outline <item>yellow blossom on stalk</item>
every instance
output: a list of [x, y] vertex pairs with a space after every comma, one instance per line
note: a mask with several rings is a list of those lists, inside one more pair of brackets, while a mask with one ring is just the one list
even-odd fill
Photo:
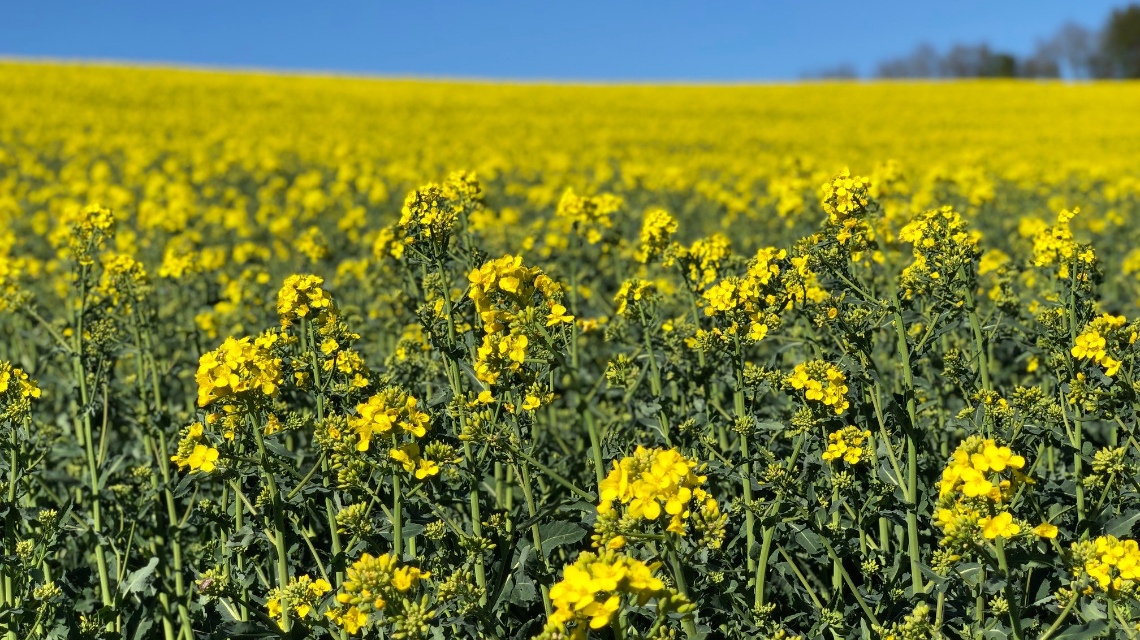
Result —
[[332, 589], [330, 583], [323, 579], [313, 580], [309, 575], [291, 576], [288, 585], [284, 588], [275, 588], [270, 591], [266, 601], [266, 605], [270, 618], [280, 619], [282, 615], [282, 603], [284, 602], [293, 616], [302, 619], [309, 617], [310, 613], [314, 611], [319, 600]]
[[652, 208], [645, 211], [639, 238], [640, 243], [637, 258], [641, 263], [649, 263], [658, 258], [668, 247], [672, 237], [677, 230], [678, 224], [675, 218], [662, 208]]
[[561, 630], [569, 623], [576, 620], [581, 622], [570, 637], [577, 639], [586, 639], [587, 628], [596, 630], [606, 628], [621, 611], [626, 598], [642, 607], [652, 599], [676, 597], [655, 574], [660, 564], [647, 565], [640, 560], [612, 552], [601, 554], [582, 552], [574, 564], [565, 567], [562, 580], [551, 587], [549, 595], [554, 611], [549, 617], [547, 628], [551, 630]]
[[463, 211], [461, 203], [442, 185], [435, 183], [429, 183], [409, 193], [405, 200], [398, 225], [406, 237], [405, 243], [411, 244], [415, 242], [436, 243], [445, 242]]
[[585, 237], [590, 244], [597, 244], [602, 239], [603, 231], [612, 227], [611, 215], [620, 209], [623, 203], [620, 198], [611, 194], [602, 194], [595, 196], [582, 196], [574, 193], [573, 189], [568, 188], [563, 194], [558, 204], [555, 215], [573, 223], [579, 234]]
[[187, 464], [192, 471], [200, 471], [208, 473], [214, 470], [219, 454], [218, 450], [212, 447], [208, 447], [199, 443], [187, 459]]
[[1112, 349], [1118, 352], [1135, 343], [1135, 333], [1130, 331], [1126, 337], [1121, 330], [1127, 322], [1124, 316], [1116, 316], [1109, 314], [1104, 314], [1091, 321], [1076, 338], [1070, 352], [1075, 359], [1092, 361], [1104, 368], [1105, 376], [1114, 377], [1124, 362], [1110, 355], [1110, 337]]
[[1140, 577], [1140, 546], [1135, 540], [1120, 539], [1110, 535], [1098, 537], [1095, 541], [1079, 541], [1072, 545], [1071, 555], [1074, 562], [1073, 570], [1074, 576], [1086, 575], [1102, 590], [1112, 594], [1135, 588]]
[[322, 288], [324, 282], [321, 277], [313, 275], [292, 275], [287, 278], [278, 295], [277, 308], [282, 326], [290, 326], [292, 323], [319, 313], [324, 310], [329, 309], [332, 302], [331, 296]]
[[690, 247], [677, 246], [671, 258], [666, 258], [666, 266], [672, 265], [674, 261], [679, 263], [683, 274], [692, 287], [699, 289], [703, 289], [717, 280], [721, 264], [731, 253], [731, 242], [725, 234], [717, 233], [711, 236], [694, 241]]
[[707, 304], [705, 308], [705, 314], [711, 316], [718, 312], [728, 311], [736, 308], [737, 300], [735, 294], [738, 287], [738, 280], [731, 278], [727, 278], [706, 290], [703, 296]]
[[429, 579], [431, 574], [410, 566], [401, 566], [394, 554], [375, 556], [365, 553], [346, 570], [344, 582], [337, 596], [338, 608], [331, 609], [325, 614], [330, 620], [350, 633], [355, 633], [368, 624], [369, 613], [384, 611], [389, 602], [398, 602], [403, 595], [416, 588], [421, 581]]
[[859, 429], [853, 426], [849, 426], [829, 435], [829, 442], [826, 450], [822, 455], [822, 459], [828, 463], [841, 459], [849, 464], [854, 465], [869, 458], [873, 452], [862, 445], [871, 437], [870, 431]]
[[551, 306], [551, 310], [547, 316], [545, 326], [549, 327], [561, 324], [572, 324], [574, 321], [574, 316], [567, 314], [567, 310], [565, 306], [556, 303]]
[[869, 202], [869, 183], [865, 178], [857, 176], [851, 176], [849, 169], [844, 168], [838, 175], [824, 183], [821, 189], [823, 194], [822, 201], [823, 208], [831, 217], [833, 222], [838, 222], [847, 217], [858, 213], [865, 209]]
[[497, 385], [500, 376], [505, 373], [519, 373], [526, 359], [529, 340], [525, 334], [518, 333], [506, 334], [496, 333], [485, 335], [482, 342], [476, 353], [477, 359], [474, 368], [478, 380], [488, 385]]
[[[1057, 277], [1064, 281], [1070, 279], [1073, 269], [1081, 265], [1088, 267], [1095, 265], [1096, 257], [1090, 245], [1076, 242], [1070, 227], [1071, 221], [1080, 211], [1079, 207], [1072, 210], [1062, 210], [1058, 215], [1055, 225], [1041, 229], [1033, 237], [1034, 264], [1039, 267], [1057, 267]], [[1077, 277], [1083, 281], [1087, 276], [1086, 269], [1078, 269]]]
[[615, 313], [618, 315], [627, 316], [631, 310], [631, 305], [636, 310], [637, 304], [647, 299], [656, 291], [653, 283], [636, 278], [624, 281], [615, 295], [614, 300], [616, 306]]
[[[935, 512], [935, 522], [943, 532], [942, 545], [953, 547], [967, 547], [982, 540], [1014, 537], [1023, 530], [1023, 523], [1015, 519], [1009, 508], [1008, 502], [1014, 494], [1015, 484], [1028, 481], [1019, 472], [1026, 464], [1025, 458], [1015, 453], [1007, 446], [1000, 446], [993, 440], [971, 435], [957, 447], [943, 472], [939, 485], [939, 496]], [[1048, 530], [1039, 528], [1033, 530], [1044, 537]]]
[[980, 254], [978, 247], [980, 235], [977, 231], [970, 230], [964, 218], [950, 206], [944, 206], [918, 215], [899, 232], [899, 239], [912, 244], [913, 262], [904, 269], [900, 277], [905, 296], [926, 292], [937, 286], [947, 286], [959, 280], [965, 286], [973, 287], [973, 265]]
[[861, 250], [865, 245], [865, 240], [871, 236], [872, 231], [863, 220], [868, 206], [871, 202], [869, 190], [870, 185], [866, 178], [858, 176], [851, 176], [849, 170], [845, 168], [838, 175], [824, 183], [821, 188], [821, 205], [829, 217], [828, 221], [835, 233], [835, 238], [842, 244], [851, 244], [853, 250]]
[[201, 423], [194, 423], [185, 428], [182, 433], [182, 437], [179, 442], [177, 452], [170, 458], [180, 470], [188, 470], [192, 473], [209, 473], [218, 468], [219, 451], [210, 444], [205, 435], [205, 426]]
[[6, 361], [0, 361], [0, 420], [6, 420], [15, 423], [21, 422], [30, 415], [31, 407], [31, 401], [41, 397], [41, 391], [36, 382], [30, 379], [26, 372]]
[[61, 226], [69, 232], [67, 236], [68, 250], [71, 258], [81, 265], [90, 266], [95, 263], [95, 255], [104, 245], [106, 240], [114, 236], [116, 220], [112, 211], [97, 204], [91, 204], [81, 209], [75, 210], [61, 220]]
[[0, 251], [0, 313], [19, 304], [21, 287], [20, 280], [25, 276], [26, 264], [25, 259], [20, 259], [5, 255], [3, 251]]
[[267, 349], [270, 341], [263, 335], [254, 340], [247, 337], [239, 339], [227, 338], [219, 348], [201, 356], [195, 379], [198, 385], [198, 406], [203, 407], [217, 400], [257, 394], [265, 398], [276, 395], [281, 384], [281, 361]]
[[504, 331], [511, 321], [526, 309], [538, 306], [544, 306], [547, 325], [573, 322], [573, 316], [565, 314], [566, 308], [561, 304], [562, 288], [540, 269], [524, 266], [521, 256], [508, 255], [487, 262], [467, 275], [470, 286], [468, 294], [474, 303], [485, 331], [490, 334]]
[[133, 298], [141, 296], [138, 288], [148, 283], [148, 278], [144, 266], [128, 254], [109, 252], [102, 257], [103, 270], [97, 290], [101, 294], [110, 298], [113, 303], [118, 304], [126, 293]]
[[821, 360], [813, 360], [799, 364], [795, 367], [791, 375], [787, 377], [787, 382], [793, 389], [803, 392], [806, 399], [810, 402], [819, 403], [833, 411], [837, 415], [841, 414], [850, 406], [847, 397], [848, 388], [846, 384], [846, 376], [836, 366]]
[[368, 451], [374, 436], [387, 436], [397, 429], [416, 438], [424, 437], [430, 421], [428, 414], [417, 409], [418, 401], [414, 397], [395, 387], [387, 387], [356, 406], [356, 415], [349, 417], [348, 425], [358, 433], [357, 451]]
[[994, 516], [982, 518], [979, 523], [982, 529], [983, 535], [987, 540], [993, 540], [1000, 537], [1005, 538], [1010, 538], [1018, 534], [1021, 530], [1019, 525], [1014, 522], [1012, 514], [1005, 512], [1001, 512]]
[[600, 485], [598, 513], [603, 516], [613, 512], [616, 504], [624, 506], [627, 517], [656, 521], [663, 513], [670, 517], [666, 530], [683, 536], [686, 532], [684, 523], [690, 518], [692, 506], [706, 507], [719, 513], [715, 500], [702, 488], [707, 478], [695, 473], [698, 463], [688, 459], [674, 449], [648, 449], [639, 445], [634, 453], [615, 462], [612, 469]]
[[1048, 523], [1041, 523], [1032, 529], [1032, 533], [1037, 536], [1046, 539], [1053, 539], [1057, 537], [1058, 529], [1055, 525]]
[[405, 472], [413, 473], [416, 479], [422, 480], [439, 474], [440, 470], [439, 463], [421, 456], [421, 449], [417, 443], [412, 442], [389, 451], [390, 457], [403, 468]]

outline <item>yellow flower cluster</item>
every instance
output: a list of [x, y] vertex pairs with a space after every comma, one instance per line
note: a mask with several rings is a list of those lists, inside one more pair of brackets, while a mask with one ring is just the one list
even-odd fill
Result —
[[926, 291], [940, 283], [947, 285], [956, 278], [961, 270], [972, 268], [980, 253], [978, 246], [980, 234], [969, 229], [965, 219], [950, 206], [945, 206], [918, 215], [899, 232], [899, 240], [913, 244], [913, 262], [902, 271], [901, 280], [907, 296]]
[[365, 402], [356, 406], [356, 415], [349, 417], [348, 425], [357, 432], [358, 439], [357, 451], [368, 451], [373, 437], [391, 435], [397, 428], [401, 432], [420, 439], [425, 436], [430, 420], [429, 415], [417, 408], [418, 402], [414, 397], [395, 387], [387, 387], [371, 397]]
[[731, 253], [731, 242], [724, 234], [716, 233], [709, 237], [696, 240], [688, 247], [679, 246], [675, 247], [671, 257], [667, 257], [666, 266], [672, 265], [674, 261], [680, 264], [683, 275], [690, 286], [696, 289], [703, 289], [714, 282], [718, 277], [721, 264]]
[[1140, 545], [1133, 539], [1119, 539], [1112, 535], [1099, 537], [1093, 541], [1083, 541], [1072, 544], [1072, 555], [1075, 565], [1073, 569], [1075, 575], [1079, 577], [1083, 573], [1093, 580], [1101, 590], [1114, 594], [1124, 591], [1134, 591], [1140, 578]]
[[975, 436], [963, 442], [955, 451], [943, 474], [940, 484], [940, 496], [947, 496], [959, 491], [967, 498], [985, 497], [995, 502], [1001, 502], [1010, 485], [1009, 480], [1000, 480], [996, 485], [991, 479], [992, 474], [1022, 469], [1026, 462], [1024, 457], [1013, 453], [1009, 447], [999, 446], [991, 439], [981, 439]]
[[850, 170], [844, 169], [835, 177], [827, 181], [821, 188], [823, 210], [827, 213], [832, 225], [841, 225], [849, 228], [854, 226], [855, 219], [866, 211], [866, 207], [871, 202], [870, 183], [866, 178], [850, 175]]
[[561, 298], [561, 287], [538, 268], [523, 265], [521, 256], [508, 255], [488, 262], [471, 272], [468, 276], [470, 287], [469, 296], [474, 303], [485, 331], [489, 333], [503, 332], [522, 310], [534, 306], [536, 295], [551, 306], [546, 318], [546, 326], [572, 322], [574, 317], [565, 315], [566, 308], [557, 303]]
[[839, 416], [850, 406], [847, 398], [848, 388], [845, 376], [842, 371], [833, 365], [821, 360], [813, 360], [796, 365], [791, 375], [787, 377], [787, 382], [793, 389], [803, 392], [806, 400], [823, 405]]
[[139, 287], [148, 284], [148, 278], [145, 267], [133, 257], [125, 253], [109, 252], [102, 256], [103, 271], [96, 291], [101, 295], [110, 299], [113, 304], [118, 305], [124, 296], [128, 296], [132, 299], [138, 299], [142, 296]]
[[[1007, 509], [1017, 483], [1026, 481], [1019, 470], [1025, 467], [1026, 460], [1006, 446], [1000, 446], [993, 440], [971, 435], [957, 447], [942, 475], [939, 486], [939, 495], [934, 522], [942, 529], [944, 536], [942, 544], [949, 546], [968, 546], [976, 543], [979, 535], [986, 540], [1014, 537], [1021, 532], [1022, 526]], [[1057, 530], [1050, 525], [1042, 525], [1032, 530], [1040, 537], [1054, 537]]]
[[655, 576], [659, 563], [648, 565], [637, 559], [610, 551], [600, 555], [588, 552], [581, 553], [575, 563], [565, 567], [562, 580], [551, 587], [549, 595], [555, 611], [550, 615], [547, 626], [550, 631], [561, 630], [569, 623], [577, 621], [586, 623], [575, 626], [568, 637], [577, 640], [585, 640], [589, 629], [597, 630], [607, 627], [622, 608], [624, 598], [628, 597], [642, 607], [652, 599], [673, 596], [661, 579]]
[[779, 278], [782, 272], [781, 263], [788, 256], [785, 250], [769, 247], [760, 249], [750, 263], [744, 278], [727, 277], [705, 291], [703, 295], [705, 316], [724, 316], [732, 324], [747, 321], [748, 326], [747, 338], [753, 341], [761, 341], [779, 320], [777, 312], [786, 305], [789, 298], [782, 289], [782, 283]]
[[178, 451], [170, 458], [180, 470], [189, 469], [192, 474], [196, 472], [209, 473], [216, 469], [220, 451], [210, 445], [205, 436], [204, 424], [195, 422], [185, 429], [178, 446]]
[[[1071, 221], [1080, 211], [1079, 207], [1070, 210], [1063, 210], [1058, 214], [1056, 224], [1042, 229], [1035, 234], [1033, 241], [1034, 264], [1039, 267], [1057, 267], [1057, 277], [1066, 281], [1073, 275], [1071, 270], [1079, 264], [1091, 266], [1096, 264], [1096, 254], [1090, 245], [1078, 243], [1074, 238], [1071, 228]], [[1081, 278], [1085, 277], [1081, 269], [1076, 275]]]
[[278, 295], [277, 310], [283, 327], [287, 327], [303, 318], [307, 318], [330, 308], [333, 298], [323, 289], [324, 279], [314, 275], [292, 275], [287, 277]]
[[0, 361], [0, 419], [15, 423], [23, 421], [31, 413], [30, 400], [41, 398], [41, 391], [36, 382], [30, 379], [26, 372], [6, 361]]
[[113, 237], [115, 229], [115, 218], [111, 210], [95, 203], [78, 210], [74, 210], [61, 221], [60, 231], [68, 231], [67, 235], [53, 238], [53, 244], [59, 246], [63, 244], [62, 239], [66, 238], [70, 257], [81, 265], [90, 266], [95, 263], [94, 257], [98, 250], [104, 245], [107, 238]]
[[1101, 366], [1107, 376], [1112, 377], [1116, 375], [1122, 364], [1121, 360], [1109, 354], [1110, 347], [1116, 349], [1126, 345], [1130, 346], [1135, 343], [1138, 335], [1135, 329], [1122, 332], [1127, 322], [1126, 317], [1102, 314], [1087, 325], [1075, 339], [1074, 344], [1070, 352], [1074, 358], [1091, 361]]
[[411, 566], [400, 566], [396, 555], [388, 554], [377, 556], [365, 553], [346, 570], [345, 580], [336, 598], [340, 606], [326, 612], [327, 617], [350, 634], [358, 633], [368, 622], [370, 613], [383, 611], [389, 602], [418, 587], [419, 583], [430, 578], [430, 573]]
[[864, 443], [871, 437], [870, 431], [862, 430], [853, 426], [848, 426], [830, 434], [828, 445], [821, 458], [828, 463], [841, 459], [851, 465], [857, 464], [870, 458], [873, 453], [869, 447], [864, 447]]
[[[655, 521], [663, 514], [670, 516], [666, 531], [685, 536], [685, 523], [692, 513], [691, 509], [695, 506], [707, 515], [719, 516], [719, 508], [714, 498], [703, 488], [707, 477], [695, 474], [698, 463], [688, 459], [674, 449], [649, 449], [639, 445], [633, 454], [615, 462], [612, 469], [600, 485], [599, 503], [597, 508], [599, 515], [604, 516], [615, 512], [615, 503], [625, 506], [625, 515], [631, 518]], [[621, 547], [623, 541], [619, 539], [610, 543], [610, 547]]]
[[556, 210], [556, 216], [573, 224], [578, 234], [583, 236], [591, 244], [596, 244], [601, 241], [604, 231], [613, 227], [611, 216], [623, 206], [622, 199], [611, 194], [602, 194], [595, 196], [578, 195], [570, 188], [563, 193]]
[[[444, 248], [456, 223], [462, 216], [469, 215], [482, 207], [482, 188], [474, 175], [466, 172], [454, 172], [443, 184], [429, 183], [409, 193], [405, 200], [398, 223], [406, 245], [423, 244], [433, 246], [437, 251]], [[391, 251], [395, 257], [399, 257], [395, 251]]]
[[284, 602], [292, 616], [303, 619], [313, 613], [321, 597], [333, 589], [328, 581], [320, 578], [313, 580], [309, 575], [291, 576], [288, 584], [284, 589], [274, 588], [269, 592], [266, 602], [268, 613], [271, 618], [278, 619], [282, 616], [282, 603]]
[[269, 397], [276, 395], [281, 384], [281, 360], [272, 354], [270, 347], [276, 340], [276, 334], [268, 332], [254, 339], [247, 337], [239, 339], [227, 338], [220, 347], [201, 356], [195, 379], [198, 386], [198, 406], [204, 407], [219, 399], [251, 398], [256, 396]]
[[504, 373], [520, 373], [527, 357], [529, 344], [538, 333], [527, 336], [522, 325], [524, 319], [532, 319], [547, 327], [573, 323], [574, 318], [561, 303], [562, 289], [539, 268], [525, 267], [520, 256], [508, 255], [486, 263], [469, 274], [469, 296], [474, 303], [485, 333], [478, 349], [474, 368], [478, 380], [493, 387]]
[[445, 189], [440, 184], [429, 183], [409, 193], [402, 208], [399, 223], [400, 228], [409, 239], [422, 238], [427, 241], [445, 239], [454, 226], [461, 211], [456, 202], [447, 197]]
[[665, 210], [660, 208], [652, 208], [645, 211], [639, 238], [639, 247], [637, 258], [642, 263], [652, 262], [662, 255], [668, 248], [673, 235], [678, 229], [677, 220]]
[[26, 268], [26, 260], [5, 255], [3, 251], [0, 251], [0, 313], [19, 305], [20, 297], [20, 281], [24, 276]]
[[648, 301], [655, 291], [655, 287], [653, 283], [642, 279], [634, 278], [623, 281], [614, 297], [615, 314], [630, 318], [633, 311], [637, 309], [643, 301]]

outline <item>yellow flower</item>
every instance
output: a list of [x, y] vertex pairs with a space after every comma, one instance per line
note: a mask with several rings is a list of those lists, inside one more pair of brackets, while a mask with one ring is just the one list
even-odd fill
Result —
[[365, 613], [355, 606], [350, 606], [343, 610], [337, 609], [330, 609], [326, 614], [330, 621], [344, 629], [350, 635], [358, 633], [367, 623], [369, 617]]
[[998, 447], [991, 441], [987, 441], [981, 453], [971, 455], [971, 461], [975, 469], [981, 472], [992, 471], [999, 472], [1003, 471], [1008, 467], [1019, 470], [1025, 466], [1025, 460], [1022, 456], [1013, 454], [1009, 447]]
[[188, 458], [187, 462], [192, 471], [212, 472], [216, 467], [216, 462], [220, 454], [217, 449], [200, 444], [197, 444]]
[[993, 540], [999, 537], [1006, 538], [1010, 538], [1020, 532], [1020, 526], [1013, 521], [1013, 516], [1007, 512], [1001, 512], [995, 516], [983, 518], [979, 523], [981, 525], [983, 536], [988, 540]]
[[574, 319], [574, 316], [566, 314], [566, 307], [561, 304], [556, 304], [551, 305], [551, 310], [547, 317], [546, 324], [547, 327], [554, 326], [561, 323], [573, 323]]
[[1058, 529], [1055, 525], [1048, 523], [1041, 523], [1032, 529], [1033, 534], [1042, 538], [1049, 539], [1055, 539], [1058, 533]]
[[402, 466], [405, 471], [410, 473], [415, 469], [420, 460], [420, 451], [419, 446], [415, 443], [408, 443], [397, 449], [391, 449], [389, 452], [390, 457]]

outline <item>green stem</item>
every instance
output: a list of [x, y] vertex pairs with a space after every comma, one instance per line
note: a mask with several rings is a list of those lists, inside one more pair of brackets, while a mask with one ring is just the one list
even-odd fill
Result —
[[252, 419], [251, 427], [256, 439], [261, 466], [264, 471], [269, 491], [272, 510], [273, 530], [273, 542], [276, 550], [277, 560], [276, 564], [278, 588], [281, 594], [281, 602], [280, 627], [286, 632], [290, 630], [291, 624], [289, 613], [289, 606], [285, 599], [285, 593], [289, 580], [289, 574], [287, 560], [287, 550], [285, 541], [284, 507], [281, 494], [273, 474], [268, 468], [268, 458], [261, 429]]
[[983, 334], [976, 308], [975, 299], [972, 290], [968, 285], [965, 289], [965, 301], [969, 323], [973, 334], [983, 390], [988, 391], [993, 390], [988, 364], [988, 357]]
[[402, 505], [401, 482], [398, 472], [392, 475], [393, 497], [393, 510], [392, 515], [393, 537], [393, 544], [394, 552], [398, 560], [402, 560], [403, 556], [402, 515]]
[[908, 419], [909, 423], [906, 429], [907, 463], [907, 508], [906, 519], [908, 539], [908, 548], [913, 596], [917, 596], [924, 591], [924, 584], [921, 572], [919, 539], [918, 532], [917, 445], [915, 433], [917, 428], [915, 390], [909, 358], [909, 350], [904, 323], [896, 291], [892, 290], [893, 321], [896, 332], [898, 354], [901, 361]]
[[[668, 558], [673, 567], [673, 573], [675, 578], [679, 593], [687, 598], [690, 598], [687, 579], [685, 575], [684, 566], [675, 548], [672, 539], [666, 542], [668, 549]], [[692, 639], [697, 637], [697, 631], [694, 620], [692, 615], [686, 615], [681, 622], [682, 626], [687, 638]]]
[[999, 537], [996, 542], [995, 546], [999, 567], [1003, 574], [1005, 581], [1004, 594], [1007, 601], [1009, 618], [1013, 633], [1014, 640], [1020, 640], [1023, 636], [1018, 604], [1012, 586], [1012, 579], [1004, 551], [1004, 539]]
[[[531, 486], [531, 479], [528, 467], [525, 463], [518, 466], [519, 486], [523, 493], [529, 518], [533, 520], [537, 517], [537, 507]], [[543, 560], [547, 572], [553, 572], [542, 546], [542, 538], [540, 525], [536, 520], [531, 527], [532, 538], [535, 550]], [[545, 612], [548, 618], [553, 611], [548, 589], [544, 583], [541, 588]]]
[[[740, 472], [743, 491], [745, 514], [746, 568], [749, 576], [755, 576], [757, 572], [757, 562], [753, 555], [753, 549], [755, 545], [755, 517], [753, 511], [753, 499], [749, 441], [750, 433], [746, 430], [740, 434], [740, 446], [742, 461]], [[742, 373], [738, 365], [735, 375], [734, 405], [735, 415], [738, 421], [743, 421], [747, 419], [743, 386]], [[754, 604], [759, 605], [763, 604], [764, 599], [763, 588], [763, 578], [755, 579], [754, 592]], [[769, 548], [770, 553], [770, 536], [766, 536]], [[767, 561], [762, 549], [761, 556]]]

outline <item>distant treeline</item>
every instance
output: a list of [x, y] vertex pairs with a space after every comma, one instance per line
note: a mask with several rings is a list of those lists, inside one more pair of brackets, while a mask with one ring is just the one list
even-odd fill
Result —
[[[968, 45], [956, 44], [943, 54], [928, 44], [920, 45], [907, 55], [886, 60], [879, 64], [874, 75], [880, 78], [976, 78], [999, 77], [1050, 78], [1140, 78], [1140, 5], [1133, 4], [1113, 11], [1102, 28], [1095, 30], [1073, 23], [1066, 24], [1050, 37], [1039, 41], [1033, 53], [1025, 57], [993, 49], [987, 44]], [[853, 66], [843, 65], [814, 75], [823, 78], [854, 78], [858, 75]]]

